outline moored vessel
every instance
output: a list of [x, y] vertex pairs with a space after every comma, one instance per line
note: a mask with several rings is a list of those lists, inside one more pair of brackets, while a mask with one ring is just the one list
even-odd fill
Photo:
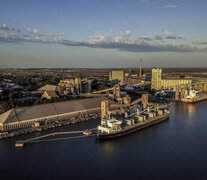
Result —
[[205, 100], [207, 100], [207, 92], [199, 93], [198, 92], [198, 91], [191, 89], [187, 90], [185, 92], [184, 98], [181, 98], [181, 102], [186, 103], [195, 103]]
[[123, 136], [129, 134], [147, 127], [161, 122], [168, 119], [169, 118], [169, 114], [170, 112], [166, 106], [165, 106], [161, 108], [150, 109], [149, 107], [146, 111], [139, 112], [139, 110], [135, 113], [125, 117], [124, 119], [117, 119], [113, 117], [112, 118], [104, 119], [101, 121], [101, 125], [99, 125], [97, 129], [98, 131], [96, 135], [97, 139], [108, 139]]

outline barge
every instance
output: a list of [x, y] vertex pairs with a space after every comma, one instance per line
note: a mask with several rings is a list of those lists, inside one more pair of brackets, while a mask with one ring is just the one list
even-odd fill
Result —
[[148, 109], [147, 112], [142, 112], [141, 114], [138, 110], [136, 114], [131, 116], [129, 119], [129, 117], [124, 119], [125, 120], [118, 120], [115, 118], [110, 118], [102, 121], [101, 125], [98, 126], [98, 131], [96, 135], [96, 138], [99, 139], [109, 139], [118, 137], [123, 136], [153, 125], [159, 123], [168, 119], [170, 111], [169, 112], [168, 108], [164, 108], [153, 111], [152, 111]]

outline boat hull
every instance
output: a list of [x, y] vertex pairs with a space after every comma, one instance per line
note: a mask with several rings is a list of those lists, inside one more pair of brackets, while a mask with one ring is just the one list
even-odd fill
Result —
[[162, 116], [162, 117], [157, 119], [157, 120], [146, 122], [145, 124], [135, 127], [129, 128], [131, 129], [124, 130], [120, 132], [112, 134], [105, 134], [97, 133], [96, 138], [99, 139], [108, 139], [115, 138], [127, 135], [140, 130], [153, 125], [159, 123], [168, 119], [169, 117], [169, 113], [168, 115]]
[[205, 94], [201, 94], [201, 96], [196, 98], [191, 99], [183, 98], [181, 100], [182, 103], [197, 103], [202, 101], [207, 100], [207, 93], [203, 93]]

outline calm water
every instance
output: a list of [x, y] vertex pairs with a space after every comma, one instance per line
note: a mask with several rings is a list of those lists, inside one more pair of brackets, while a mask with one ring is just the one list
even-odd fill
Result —
[[[149, 179], [207, 179], [207, 101], [192, 105], [176, 103], [171, 107], [171, 111], [170, 119], [162, 123], [121, 138], [103, 142], [96, 141], [94, 137], [77, 139], [27, 144], [25, 148], [21, 149], [14, 148], [15, 139], [0, 140], [0, 175], [1, 179], [82, 179]], [[96, 126], [100, 120], [93, 120], [93, 121], [67, 127], [60, 127], [57, 131], [83, 129]]]

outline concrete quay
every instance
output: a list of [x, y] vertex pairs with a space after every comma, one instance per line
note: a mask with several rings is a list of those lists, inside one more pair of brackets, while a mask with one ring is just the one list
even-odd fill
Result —
[[3, 133], [0, 134], [0, 139], [3, 139], [17, 136], [30, 133], [37, 132], [45, 131], [51, 129], [58, 127], [64, 126], [72, 124], [74, 124], [90, 120], [100, 118], [100, 112], [96, 112], [98, 113], [83, 113], [78, 116], [72, 117], [70, 119], [64, 120], [48, 121], [47, 124], [41, 125], [38, 127], [34, 127], [23, 129], [13, 131], [9, 132]]

